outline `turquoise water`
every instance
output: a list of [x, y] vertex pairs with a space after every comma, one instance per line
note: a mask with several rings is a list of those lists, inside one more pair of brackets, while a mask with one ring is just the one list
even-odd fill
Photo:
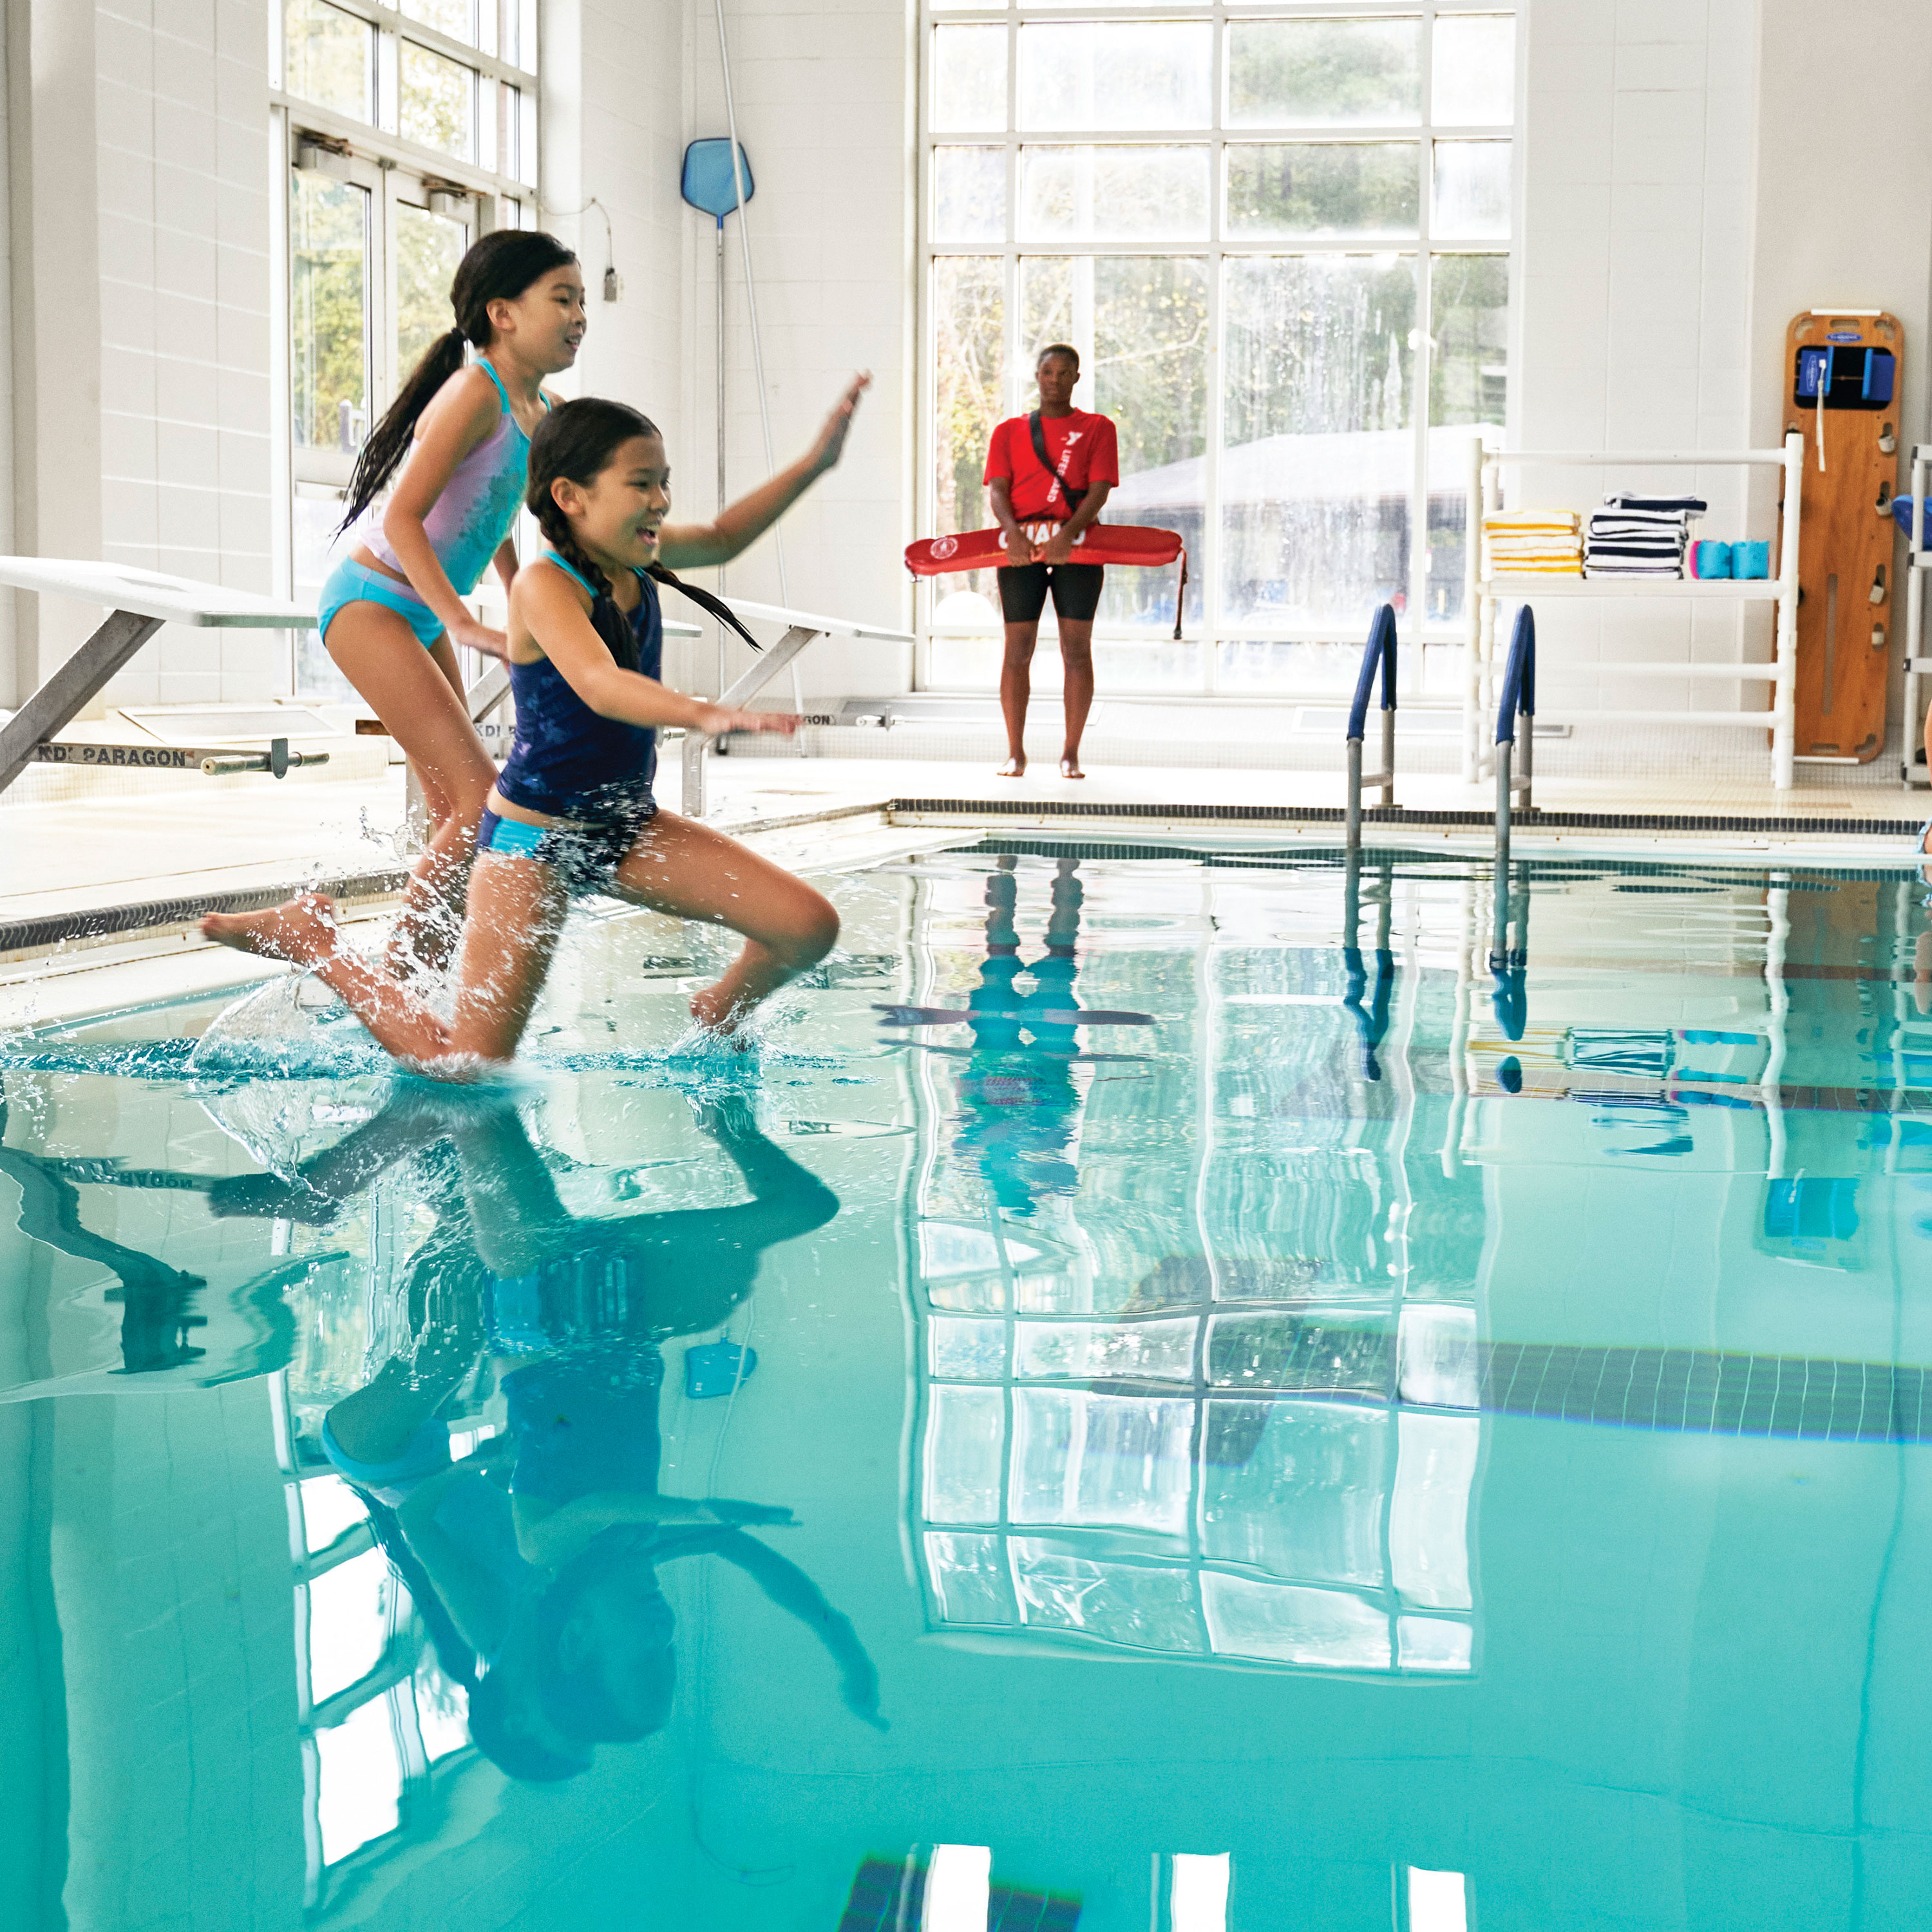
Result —
[[922, 854], [838, 881], [842, 948], [740, 1054], [692, 1043], [681, 1016], [715, 940], [637, 914], [579, 918], [514, 1082], [465, 1096], [400, 1078], [303, 982], [0, 1040], [0, 1923], [12, 1928], [1034, 1928], [1094, 1931], [1919, 1927], [1932, 1912], [1932, 943], [1912, 880], [1564, 858], [1525, 866], [1509, 908], [1516, 968], [1493, 974], [1488, 868], [1437, 855], [1372, 854], [1358, 880], [1309, 855], [1012, 844]]

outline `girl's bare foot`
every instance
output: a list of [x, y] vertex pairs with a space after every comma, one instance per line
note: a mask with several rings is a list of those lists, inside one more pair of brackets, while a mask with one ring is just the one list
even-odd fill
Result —
[[700, 1026], [725, 1037], [731, 1036], [750, 1011], [752, 1003], [740, 1000], [726, 992], [721, 985], [702, 989], [691, 997], [688, 1010], [694, 1021]]
[[1085, 774], [1080, 766], [1077, 754], [1068, 754], [1062, 757], [1059, 765], [1060, 776], [1065, 779], [1084, 779]]
[[999, 770], [998, 776], [1016, 778], [1024, 776], [1028, 763], [1024, 755], [1016, 754], [1011, 757]]
[[309, 966], [320, 964], [335, 952], [340, 937], [332, 903], [322, 894], [308, 893], [267, 910], [249, 914], [206, 914], [199, 928], [205, 938], [248, 953]]

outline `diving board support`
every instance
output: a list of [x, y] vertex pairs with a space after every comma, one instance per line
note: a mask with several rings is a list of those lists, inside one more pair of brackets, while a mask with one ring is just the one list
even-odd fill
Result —
[[116, 609], [29, 698], [0, 732], [0, 791], [10, 785], [27, 765], [39, 760], [40, 748], [86, 707], [160, 628], [164, 620]]
[[206, 583], [94, 560], [0, 556], [0, 586], [48, 593], [108, 608], [109, 614], [90, 637], [28, 698], [0, 731], [0, 791], [4, 791], [40, 754], [38, 748], [71, 722], [167, 622], [197, 627], [301, 629], [314, 625], [312, 608]]
[[[766, 647], [743, 674], [719, 696], [716, 702], [727, 710], [744, 708], [756, 694], [793, 664], [800, 652], [818, 636], [841, 635], [861, 640], [910, 645], [914, 640], [910, 633], [734, 598], [733, 608], [742, 617], [785, 624], [787, 629], [776, 644]], [[682, 811], [686, 817], [703, 818], [708, 812], [706, 770], [707, 757], [716, 742], [715, 736], [687, 730], [683, 741]]]
[[[788, 628], [777, 644], [765, 649], [747, 670], [716, 700], [724, 709], [742, 708], [794, 660], [806, 646], [823, 632], [796, 623]], [[684, 740], [682, 809], [685, 816], [700, 818], [706, 815], [706, 759], [716, 739], [688, 730]]]

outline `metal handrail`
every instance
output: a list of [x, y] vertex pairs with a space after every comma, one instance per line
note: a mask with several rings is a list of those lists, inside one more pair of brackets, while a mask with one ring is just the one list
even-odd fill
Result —
[[[1499, 978], [1498, 1016], [1512, 1040], [1522, 1037], [1522, 974], [1526, 948], [1509, 946], [1510, 835], [1517, 793], [1520, 793], [1523, 809], [1532, 811], [1536, 644], [1533, 609], [1526, 604], [1517, 614], [1502, 686], [1495, 734], [1496, 796], [1493, 882], [1494, 922], [1490, 970]], [[1521, 775], [1513, 773], [1520, 717], [1526, 721], [1521, 733]], [[1509, 995], [1508, 1013], [1502, 1001]]]
[[[1360, 850], [1363, 790], [1366, 785], [1380, 785], [1382, 809], [1394, 806], [1394, 734], [1396, 698], [1398, 640], [1394, 608], [1385, 603], [1378, 608], [1371, 626], [1348, 717], [1347, 736], [1346, 843], [1350, 852]], [[1381, 769], [1366, 776], [1361, 769], [1366, 714], [1378, 664], [1382, 676]]]

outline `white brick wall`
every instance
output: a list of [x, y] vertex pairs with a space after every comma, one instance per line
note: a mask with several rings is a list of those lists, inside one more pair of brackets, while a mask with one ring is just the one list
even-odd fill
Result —
[[[263, 592], [272, 590], [267, 76], [268, 14], [262, 0], [99, 0], [97, 11], [103, 550], [107, 559]], [[285, 652], [275, 635], [166, 630], [107, 690], [106, 702], [178, 704], [251, 700], [287, 689]]]
[[[1751, 440], [1748, 352], [1757, 0], [1528, 0], [1519, 356], [1515, 375], [1517, 446], [1546, 449], [1740, 448]], [[1587, 604], [1549, 600], [1537, 612], [1546, 664], [1603, 658], [1734, 656], [1739, 616], [1734, 606], [1684, 607], [1594, 598]], [[1516, 502], [1586, 508], [1609, 487], [1631, 483], [1698, 490], [1712, 505], [1704, 532], [1719, 539], [1774, 535], [1761, 504], [1748, 520], [1744, 472], [1718, 469], [1625, 472], [1522, 472]], [[1550, 670], [1545, 708], [1561, 718], [1606, 708], [1688, 707], [1685, 680], [1582, 680]], [[1695, 708], [1719, 710], [1741, 705], [1736, 688], [1700, 680]], [[1762, 709], [1762, 688], [1746, 686], [1740, 708]]]
[[[901, 0], [734, 0], [727, 9], [739, 134], [754, 166], [758, 194], [748, 210], [777, 462], [783, 466], [808, 445], [842, 386], [855, 369], [869, 367], [874, 380], [842, 465], [796, 507], [784, 525], [787, 578], [793, 605], [884, 622], [908, 623], [912, 605], [899, 553], [914, 536], [911, 491], [914, 204], [908, 185], [914, 118], [906, 10]], [[688, 454], [673, 455], [688, 478], [687, 502], [715, 502], [716, 338], [712, 225], [699, 213], [682, 209], [687, 322], [694, 351], [686, 360], [685, 422], [691, 428]], [[735, 215], [727, 223], [728, 480], [734, 496], [766, 473]], [[828, 641], [800, 661], [808, 694], [889, 693], [910, 685], [910, 652]], [[689, 138], [726, 132], [713, 8], [691, 0]], [[773, 542], [768, 538], [728, 572], [728, 587], [748, 598], [778, 602], [779, 586]]]

